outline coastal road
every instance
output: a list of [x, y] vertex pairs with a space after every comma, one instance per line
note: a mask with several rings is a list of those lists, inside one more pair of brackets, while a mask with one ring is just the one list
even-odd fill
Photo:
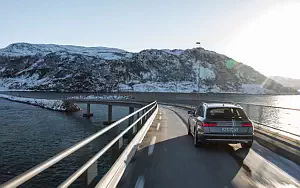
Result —
[[184, 187], [188, 188], [199, 187], [220, 187], [224, 188], [235, 187], [286, 187], [290, 188], [295, 187], [300, 187], [300, 169], [298, 165], [274, 153], [255, 142], [251, 149], [240, 148], [239, 144], [229, 145], [208, 145], [202, 148], [194, 148], [192, 137], [187, 135], [186, 123], [177, 115], [179, 115], [185, 120], [188, 116], [185, 110], [169, 106], [159, 106], [159, 112], [134, 157], [128, 166], [118, 186], [121, 188], [141, 187], [150, 188], [163, 188], [167, 187], [178, 188]]

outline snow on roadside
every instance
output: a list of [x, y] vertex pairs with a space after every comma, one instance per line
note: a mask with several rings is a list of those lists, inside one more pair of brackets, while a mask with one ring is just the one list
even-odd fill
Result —
[[66, 99], [76, 99], [91, 100], [124, 100], [133, 99], [133, 97], [124, 95], [120, 96], [122, 95], [102, 95], [98, 96], [92, 95], [88, 95], [86, 96], [79, 96], [69, 97]]
[[67, 103], [61, 100], [57, 100], [39, 99], [30, 98], [18, 97], [10, 95], [0, 94], [0, 98], [6, 99], [11, 101], [24, 103], [33, 105], [52, 110], [59, 111], [65, 111], [63, 112], [70, 111], [77, 111], [81, 109], [76, 105]]

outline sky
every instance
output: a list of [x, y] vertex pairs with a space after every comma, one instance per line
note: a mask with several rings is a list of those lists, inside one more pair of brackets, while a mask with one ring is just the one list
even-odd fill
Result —
[[0, 0], [0, 49], [12, 43], [18, 42], [62, 44], [67, 44], [85, 46], [102, 46], [119, 48], [135, 52], [145, 49], [184, 49], [197, 47], [196, 42], [200, 41], [202, 47], [228, 56], [238, 61], [251, 66], [267, 76], [282, 76], [294, 78], [300, 78], [297, 66], [300, 62], [299, 49], [300, 39], [300, 0], [179, 0], [138, 0], [122, 1], [115, 0], [109, 1], [105, 0], [53, 0], [49, 1], [31, 0], [22, 1], [18, 0]]

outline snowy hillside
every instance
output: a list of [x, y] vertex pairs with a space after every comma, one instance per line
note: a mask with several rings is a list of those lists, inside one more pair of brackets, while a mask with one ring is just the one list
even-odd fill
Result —
[[47, 44], [48, 45], [40, 44], [16, 43], [0, 50], [0, 89], [27, 90], [74, 92], [90, 92], [94, 91], [101, 92], [133, 91], [142, 92], [183, 92], [187, 93], [192, 92], [227, 92], [257, 94], [292, 94], [299, 93], [294, 89], [285, 87], [266, 77], [250, 67], [235, 61], [228, 57], [202, 48], [198, 48], [183, 50], [178, 49], [172, 50], [165, 49], [161, 50], [154, 49], [144, 50], [138, 53], [131, 53], [119, 49], [100, 47], [84, 47]]
[[24, 103], [29, 104], [56, 111], [60, 111], [69, 112], [79, 111], [81, 109], [75, 104], [70, 103], [60, 100], [56, 100], [40, 99], [28, 98], [20, 97], [9, 95], [0, 94], [0, 98], [6, 99], [12, 101]]
[[40, 44], [18, 43], [14, 43], [16, 44], [11, 44], [5, 48], [1, 49], [0, 50], [0, 55], [5, 56], [20, 56], [33, 55], [40, 54], [45, 55], [51, 53], [60, 53], [62, 54], [66, 52], [72, 54], [78, 54], [98, 57], [106, 59], [119, 59], [126, 56], [129, 53], [124, 50], [114, 48], [98, 47], [87, 47], [77, 46], [67, 45], [45, 44]]

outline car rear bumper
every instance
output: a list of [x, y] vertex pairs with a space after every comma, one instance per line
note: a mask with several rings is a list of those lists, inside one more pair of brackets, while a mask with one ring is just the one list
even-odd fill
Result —
[[253, 136], [252, 134], [246, 135], [228, 135], [210, 134], [200, 134], [198, 137], [200, 142], [204, 143], [211, 142], [215, 142], [232, 143], [245, 143], [252, 142], [253, 140]]

